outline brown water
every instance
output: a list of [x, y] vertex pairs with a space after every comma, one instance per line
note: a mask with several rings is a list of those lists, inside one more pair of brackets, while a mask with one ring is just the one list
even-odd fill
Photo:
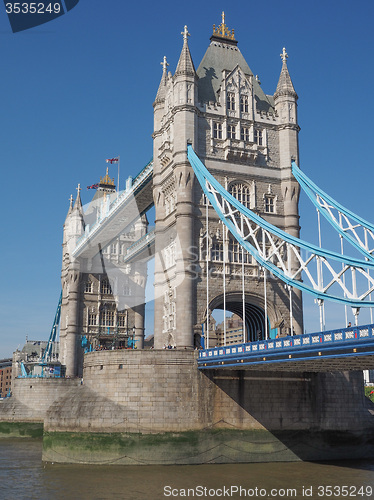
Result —
[[50, 500], [55, 499], [90, 500], [109, 499], [148, 500], [192, 498], [223, 498], [308, 499], [374, 499], [374, 460], [356, 461], [348, 461], [333, 463], [284, 463], [183, 466], [116, 466], [44, 465], [41, 461], [41, 441], [10, 440], [0, 440], [0, 500]]

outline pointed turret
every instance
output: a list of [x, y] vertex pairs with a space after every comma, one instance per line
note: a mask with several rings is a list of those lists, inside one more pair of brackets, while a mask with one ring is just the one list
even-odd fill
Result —
[[165, 101], [166, 94], [167, 78], [167, 67], [170, 65], [167, 63], [167, 59], [165, 55], [163, 59], [164, 60], [160, 63], [163, 67], [163, 70], [161, 79], [157, 93], [154, 104], [154, 106], [159, 103], [161, 103]]
[[67, 218], [70, 215], [73, 209], [73, 196], [71, 193], [69, 200], [69, 209], [67, 214]]
[[288, 55], [284, 47], [281, 56], [283, 62], [281, 71], [276, 91], [274, 95], [275, 100], [276, 98], [282, 95], [286, 95], [294, 97], [297, 99], [297, 95], [294, 88], [288, 69], [287, 65], [287, 61]]
[[66, 216], [65, 221], [63, 225], [63, 246], [66, 242], [66, 229], [69, 223], [70, 217], [73, 210], [73, 196], [71, 193], [69, 200], [69, 207], [68, 212]]
[[77, 191], [77, 197], [75, 201], [73, 210], [75, 210], [79, 212], [82, 212], [83, 207], [82, 206], [81, 198], [80, 194], [81, 190], [80, 184], [78, 184]]
[[184, 36], [183, 37], [184, 41], [183, 46], [181, 53], [176, 70], [175, 75], [185, 75], [196, 76], [196, 72], [195, 69], [190, 52], [188, 44], [188, 38], [190, 35], [188, 32], [187, 26], [184, 26], [184, 31], [180, 33]]
[[[285, 47], [280, 55], [282, 59], [282, 67], [280, 76], [274, 98], [275, 107], [282, 124], [289, 124], [297, 128], [297, 103], [298, 97], [296, 93], [290, 76], [288, 71], [287, 62], [288, 56]], [[288, 163], [291, 156], [287, 157], [287, 161]]]
[[78, 185], [77, 190], [77, 197], [73, 207], [73, 197], [71, 194], [70, 201], [70, 205], [68, 213], [65, 221], [64, 228], [64, 236], [63, 241], [67, 243], [68, 248], [67, 248], [69, 255], [74, 250], [76, 243], [78, 239], [84, 232], [85, 226], [83, 208], [80, 195], [81, 188], [79, 183]]

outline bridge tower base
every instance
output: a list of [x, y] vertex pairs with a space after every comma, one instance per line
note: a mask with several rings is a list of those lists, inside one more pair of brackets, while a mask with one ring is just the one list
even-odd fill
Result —
[[136, 351], [119, 351], [93, 352], [85, 355], [84, 370], [84, 383], [72, 389], [49, 407], [44, 419], [44, 441], [43, 460], [47, 462], [137, 464], [183, 464], [260, 462], [312, 460], [333, 460], [347, 458], [365, 458], [374, 456], [374, 405], [364, 397], [362, 372], [327, 373], [267, 372], [248, 370], [213, 370], [208, 374], [196, 370], [196, 352], [173, 350]]

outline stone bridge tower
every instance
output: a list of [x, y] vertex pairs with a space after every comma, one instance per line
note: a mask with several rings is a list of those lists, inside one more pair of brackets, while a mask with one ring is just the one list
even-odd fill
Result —
[[[206, 201], [187, 159], [187, 143], [191, 143], [201, 160], [225, 188], [249, 208], [275, 225], [295, 236], [299, 236], [299, 188], [291, 172], [291, 158], [298, 162], [298, 146], [297, 97], [289, 73], [285, 48], [281, 54], [282, 66], [279, 81], [274, 95], [266, 95], [257, 76], [253, 74], [239, 49], [234, 34], [226, 25], [223, 13], [222, 23], [217, 29], [214, 25], [209, 47], [196, 71], [189, 49], [187, 26], [183, 32], [183, 46], [174, 76], [167, 69], [166, 56], [162, 64], [163, 72], [154, 104], [154, 199], [156, 210], [155, 315], [155, 347], [160, 348], [165, 344], [189, 348], [194, 346], [208, 315], [216, 308], [222, 309], [225, 300], [227, 310], [245, 317], [247, 341], [265, 333], [265, 310], [267, 311], [268, 331], [281, 335], [290, 333], [290, 296], [292, 301], [294, 332], [302, 333], [302, 308], [301, 293], [294, 291], [290, 294], [279, 280], [268, 275], [266, 282], [267, 307], [264, 302], [264, 273], [248, 253], [244, 255], [245, 294], [242, 294], [242, 256], [238, 245], [222, 227], [212, 207], [208, 208], [208, 235], [206, 225]], [[225, 270], [225, 293], [223, 298], [223, 274]], [[207, 274], [209, 278], [209, 293], [207, 298]]]
[[97, 190], [91, 202], [84, 210], [82, 205], [79, 186], [75, 203], [71, 197], [69, 210], [64, 224], [63, 239], [63, 256], [61, 277], [62, 285], [62, 296], [60, 330], [60, 354], [61, 362], [66, 368], [66, 376], [81, 376], [83, 371], [83, 355], [85, 349], [99, 349], [108, 350], [131, 346], [135, 343], [136, 348], [142, 349], [144, 344], [145, 289], [147, 274], [146, 264], [141, 261], [130, 264], [124, 263], [124, 257], [129, 246], [146, 234], [149, 225], [145, 214], [141, 215], [114, 237], [107, 237], [103, 234], [103, 243], [92, 249], [91, 254], [75, 257], [74, 252], [80, 239], [84, 237], [86, 229], [98, 222], [118, 196], [113, 180], [109, 177], [107, 168], [107, 173], [96, 186]]

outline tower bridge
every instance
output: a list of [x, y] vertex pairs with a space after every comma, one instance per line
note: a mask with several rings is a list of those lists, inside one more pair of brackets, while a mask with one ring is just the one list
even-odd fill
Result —
[[[73, 208], [71, 203], [64, 230], [64, 247], [61, 351], [68, 374], [78, 374], [82, 368], [83, 354], [78, 341], [83, 334], [94, 349], [99, 346], [100, 331], [106, 331], [113, 336], [127, 336], [133, 331], [137, 348], [142, 348], [144, 340], [145, 291], [148, 259], [155, 258], [154, 284], [155, 296], [154, 345], [157, 350], [168, 344], [181, 350], [203, 345], [208, 349], [219, 341], [213, 327], [213, 309], [233, 312], [243, 320], [243, 343], [303, 333], [302, 292], [312, 294], [320, 305], [322, 331], [324, 301], [328, 299], [353, 306], [357, 318], [361, 307], [373, 306], [374, 279], [369, 275], [374, 265], [370, 243], [374, 238], [373, 226], [346, 210], [317, 187], [298, 167], [298, 145], [297, 96], [288, 70], [286, 49], [281, 52], [282, 67], [274, 95], [266, 95], [238, 48], [238, 42], [223, 20], [221, 26], [215, 29], [204, 57], [196, 71], [189, 48], [187, 26], [183, 31], [183, 46], [174, 76], [169, 72], [166, 56], [162, 63], [162, 75], [154, 104], [154, 157], [134, 179], [128, 179], [125, 190], [119, 193], [107, 172], [86, 212], [82, 208], [79, 192]], [[298, 203], [301, 186], [341, 237], [361, 253], [361, 258], [338, 254], [300, 240]], [[155, 206], [155, 228], [148, 227], [147, 210]]]
[[[267, 94], [240, 51], [233, 31], [228, 28], [223, 17], [220, 27], [214, 27], [206, 53], [196, 70], [188, 45], [189, 31], [184, 26], [182, 48], [175, 72], [169, 72], [166, 56], [162, 63], [162, 73], [154, 103], [153, 159], [121, 193], [107, 171], [86, 211], [82, 206], [79, 187], [75, 203], [72, 197], [64, 226], [60, 336], [60, 361], [66, 368], [66, 378], [34, 381], [15, 380], [13, 401], [3, 404], [3, 416], [11, 420], [27, 409], [27, 419], [43, 420], [45, 436], [43, 460], [89, 463], [144, 464], [218, 463], [287, 460], [319, 460], [374, 456], [373, 405], [364, 399], [362, 370], [373, 368], [374, 325], [358, 326], [358, 309], [373, 306], [373, 226], [347, 210], [312, 183], [299, 168], [297, 97], [288, 69], [286, 49], [282, 49], [279, 81], [272, 94]], [[345, 244], [344, 253], [333, 252], [300, 239], [299, 196], [303, 188]], [[328, 299], [354, 308], [355, 326], [331, 331], [323, 331], [324, 302]], [[302, 294], [312, 294], [319, 307], [322, 331], [304, 336]], [[212, 313], [216, 309], [233, 312], [242, 319], [241, 337], [231, 342], [224, 321], [222, 336], [216, 330]], [[145, 287], [151, 278], [154, 286], [154, 332], [154, 349], [145, 349]], [[148, 276], [147, 261], [154, 257], [154, 276]], [[154, 206], [154, 230], [149, 224], [147, 213]]]

